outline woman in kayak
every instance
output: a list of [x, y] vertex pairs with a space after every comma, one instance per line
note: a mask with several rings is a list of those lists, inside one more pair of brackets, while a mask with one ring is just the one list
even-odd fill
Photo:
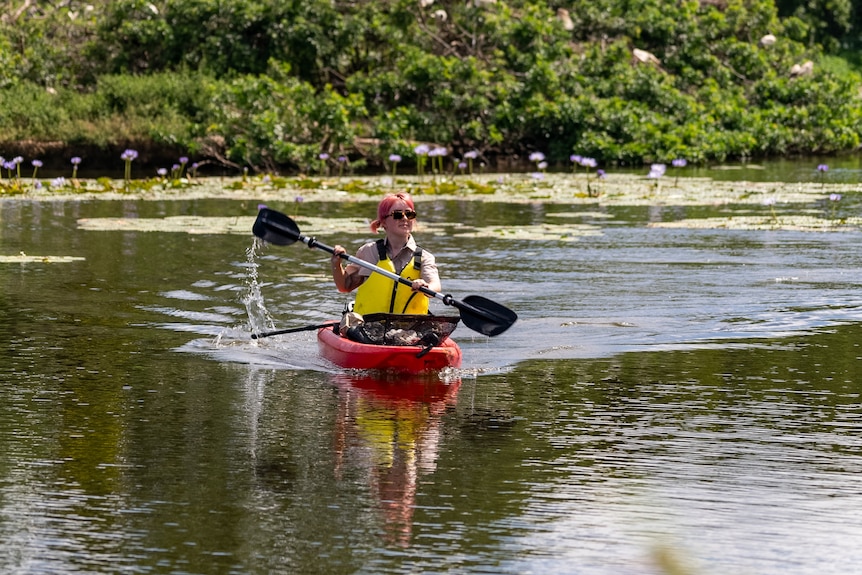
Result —
[[385, 196], [378, 205], [377, 218], [371, 222], [371, 229], [375, 234], [382, 228], [386, 238], [366, 243], [357, 250], [356, 257], [369, 262], [409, 280], [413, 285], [408, 286], [353, 263], [342, 266], [342, 259], [339, 255], [347, 252], [341, 245], [334, 246], [331, 262], [334, 282], [339, 292], [348, 293], [358, 288], [354, 309], [360, 315], [375, 313], [426, 314], [429, 308], [429, 297], [418, 290], [427, 288], [436, 292], [442, 291], [435, 256], [417, 245], [412, 234], [417, 215], [409, 193], [404, 192]]

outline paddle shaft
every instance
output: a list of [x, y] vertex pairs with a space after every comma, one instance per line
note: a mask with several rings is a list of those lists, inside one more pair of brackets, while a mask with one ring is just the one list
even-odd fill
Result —
[[[388, 278], [412, 288], [412, 282], [406, 278], [366, 261], [346, 253], [338, 253], [338, 257], [356, 265], [360, 266], [380, 274]], [[417, 290], [429, 296], [440, 299], [445, 305], [449, 305], [476, 315], [484, 315], [484, 312], [464, 302], [457, 301], [450, 295], [437, 292], [426, 287], [421, 287]], [[336, 256], [334, 248], [320, 242], [315, 238], [298, 234], [297, 241], [304, 243], [311, 248], [317, 248]]]
[[311, 325], [301, 327], [284, 329], [256, 334], [254, 333], [251, 335], [252, 339], [259, 339], [272, 336], [284, 334], [293, 333], [304, 331], [309, 331], [333, 326], [339, 323], [331, 323]]

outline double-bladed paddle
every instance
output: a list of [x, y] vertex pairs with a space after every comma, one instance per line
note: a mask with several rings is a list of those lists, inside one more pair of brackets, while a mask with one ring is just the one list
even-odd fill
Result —
[[[456, 300], [450, 295], [444, 295], [427, 288], [421, 288], [422, 293], [440, 299], [444, 304], [457, 308], [465, 325], [471, 329], [488, 336], [495, 336], [501, 334], [514, 324], [517, 319], [517, 314], [508, 308], [484, 297], [476, 295], [466, 296], [463, 301]], [[311, 248], [318, 248], [335, 256], [334, 248], [321, 243], [314, 238], [302, 235], [298, 226], [291, 218], [284, 214], [268, 208], [261, 208], [252, 229], [254, 235], [272, 244], [286, 246], [298, 241], [307, 245]], [[342, 252], [338, 257], [382, 275], [405, 285], [413, 286], [409, 280], [373, 264]]]

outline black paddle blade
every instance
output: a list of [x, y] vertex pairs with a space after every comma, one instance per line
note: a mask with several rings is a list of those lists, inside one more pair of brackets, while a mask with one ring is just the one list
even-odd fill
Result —
[[289, 245], [297, 241], [301, 234], [299, 229], [295, 222], [287, 216], [277, 211], [266, 208], [262, 208], [259, 212], [252, 229], [253, 234], [258, 237], [271, 244], [284, 246]]
[[462, 320], [466, 326], [473, 330], [488, 336], [495, 336], [501, 334], [514, 324], [517, 319], [517, 314], [507, 307], [481, 296], [475, 295], [466, 296], [463, 302], [452, 301], [452, 305], [459, 309]]

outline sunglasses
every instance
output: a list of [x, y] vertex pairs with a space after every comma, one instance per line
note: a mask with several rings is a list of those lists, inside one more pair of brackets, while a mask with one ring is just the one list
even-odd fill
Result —
[[391, 217], [395, 220], [400, 220], [406, 217], [408, 220], [412, 220], [417, 217], [417, 213], [412, 210], [396, 210], [384, 217]]

